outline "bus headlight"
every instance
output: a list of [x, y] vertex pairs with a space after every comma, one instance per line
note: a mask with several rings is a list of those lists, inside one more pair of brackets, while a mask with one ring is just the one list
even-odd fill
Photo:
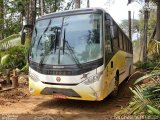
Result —
[[97, 80], [98, 82], [102, 74], [102, 73], [103, 72], [99, 73], [93, 76], [88, 77], [83, 83], [86, 85], [88, 85], [96, 82]]

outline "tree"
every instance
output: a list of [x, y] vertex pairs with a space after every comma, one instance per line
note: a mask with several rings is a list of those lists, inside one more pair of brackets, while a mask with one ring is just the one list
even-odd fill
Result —
[[160, 40], [160, 0], [153, 0], [153, 3], [154, 1], [157, 5], [157, 19], [156, 32], [156, 38], [159, 42]]
[[80, 8], [80, 0], [74, 0], [75, 6], [75, 8]]
[[30, 0], [29, 5], [29, 23], [30, 25], [34, 25], [35, 24], [36, 16], [36, 6], [37, 0]]
[[67, 2], [67, 6], [63, 9], [65, 10], [69, 10], [70, 8], [73, 9], [74, 4], [74, 0], [69, 0], [71, 1]]
[[87, 0], [87, 8], [91, 7], [90, 6], [90, 0]]
[[[148, 36], [147, 38], [148, 30], [148, 24], [149, 14], [149, 10], [148, 12], [147, 8], [144, 8], [144, 31], [143, 35], [144, 33], [143, 47], [143, 60], [144, 62], [147, 61], [147, 48]], [[149, 1], [150, 0], [145, 0], [145, 6], [144, 7], [148, 7]]]
[[[145, 4], [144, 8], [145, 6], [144, 13], [144, 27], [143, 36], [144, 34], [143, 39], [143, 45], [142, 43], [143, 47], [143, 61], [146, 61], [147, 59], [147, 40], [148, 26], [148, 21], [149, 17], [148, 16], [148, 12], [147, 8], [149, 3], [149, 0], [145, 0], [145, 2], [144, 0]], [[129, 4], [134, 1], [136, 0], [128, 0], [128, 4]], [[138, 1], [143, 1], [141, 0], [140, 0]]]
[[3, 32], [3, 36], [6, 37], [11, 36], [9, 35], [15, 34], [19, 32], [21, 30], [22, 26], [23, 17], [25, 13], [24, 14], [24, 10], [20, 10], [25, 7], [21, 5], [23, 4], [21, 3], [25, 3], [25, 1], [22, 2], [22, 0], [3, 0], [3, 26], [5, 27], [2, 27], [3, 29], [2, 28]]
[[[131, 30], [132, 34], [133, 34], [139, 31], [139, 20], [134, 19], [134, 21], [132, 18], [131, 22], [132, 20], [132, 29]], [[128, 33], [128, 28], [129, 30], [128, 26], [129, 22], [128, 24], [128, 19], [124, 19], [126, 20], [122, 20], [120, 26], [127, 35]]]
[[62, 9], [63, 8], [63, 4], [64, 0], [45, 0], [43, 4], [45, 5], [43, 5], [44, 9], [44, 13], [49, 14], [47, 13], [52, 13]]
[[39, 5], [40, 3], [39, 7], [40, 5], [40, 9], [41, 17], [44, 13], [44, 0], [40, 0]]
[[4, 27], [4, 4], [3, 0], [0, 0], [0, 39], [1, 41], [4, 37], [3, 31]]
[[[157, 6], [157, 17], [156, 24], [157, 22], [156, 27], [156, 38], [159, 42], [160, 40], [160, 0], [145, 0], [145, 1], [149, 1], [155, 3]], [[137, 0], [134, 0], [128, 0], [128, 4], [132, 3], [133, 2]], [[138, 1], [142, 1], [144, 0], [138, 0]]]

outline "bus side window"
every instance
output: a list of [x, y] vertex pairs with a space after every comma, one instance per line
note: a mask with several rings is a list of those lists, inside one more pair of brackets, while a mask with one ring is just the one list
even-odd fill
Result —
[[106, 53], [112, 53], [113, 51], [111, 37], [110, 24], [110, 19], [106, 18], [108, 17], [106, 15], [105, 26], [105, 49]]
[[118, 28], [114, 21], [112, 21], [111, 28], [111, 36], [113, 43], [113, 45], [115, 52], [118, 48], [119, 50], [119, 38], [118, 40], [119, 37], [118, 32]]
[[120, 48], [120, 40], [119, 36], [120, 32], [117, 26], [117, 38], [118, 42], [117, 40], [118, 44], [118, 48]]
[[124, 35], [123, 36], [123, 43], [124, 47], [123, 45], [123, 50], [126, 51], [127, 50], [126, 47], [126, 39]]
[[129, 46], [129, 53], [131, 53], [131, 45], [130, 40], [128, 44], [129, 44], [128, 48]]
[[123, 32], [119, 31], [119, 39], [120, 49], [123, 50], [123, 38], [122, 33]]

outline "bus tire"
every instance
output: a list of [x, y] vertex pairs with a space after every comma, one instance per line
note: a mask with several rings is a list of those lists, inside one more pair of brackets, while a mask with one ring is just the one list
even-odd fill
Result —
[[115, 78], [115, 87], [113, 91], [112, 91], [110, 95], [112, 96], [110, 97], [117, 97], [119, 89], [119, 72], [117, 72]]

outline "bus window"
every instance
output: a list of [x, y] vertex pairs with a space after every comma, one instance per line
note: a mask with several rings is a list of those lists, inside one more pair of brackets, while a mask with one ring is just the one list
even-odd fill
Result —
[[129, 52], [129, 45], [130, 43], [128, 39], [126, 39], [127, 43], [127, 52]]
[[126, 51], [126, 40], [124, 34], [123, 37], [123, 50]]
[[115, 23], [111, 26], [112, 31], [111, 29], [112, 33], [112, 38], [114, 50], [115, 50], [120, 47], [119, 46], [118, 33], [118, 29]]
[[128, 50], [129, 54], [131, 52], [130, 48], [132, 48], [130, 46], [131, 44], [129, 40], [128, 47], [129, 47]]
[[126, 38], [125, 39], [126, 47], [126, 51], [128, 51], [128, 42]]
[[105, 28], [106, 26], [105, 31], [106, 29], [105, 34], [106, 37], [105, 42], [105, 49], [107, 53], [112, 53], [113, 49], [112, 51], [112, 44], [111, 39], [110, 28], [109, 24], [106, 22]]
[[123, 50], [123, 39], [122, 34], [123, 33], [119, 32], [119, 45], [121, 50]]
[[118, 44], [118, 48], [120, 48], [120, 41], [119, 38], [120, 40], [119, 36], [120, 32], [117, 26], [117, 38], [118, 42], [117, 40]]

